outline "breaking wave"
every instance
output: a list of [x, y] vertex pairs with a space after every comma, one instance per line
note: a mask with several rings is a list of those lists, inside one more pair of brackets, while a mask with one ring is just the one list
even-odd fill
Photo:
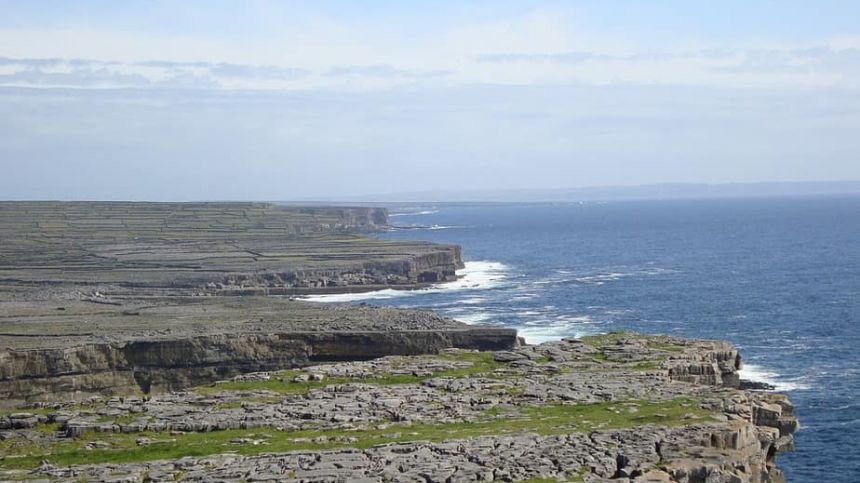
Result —
[[489, 261], [471, 261], [465, 263], [465, 267], [457, 272], [458, 280], [436, 284], [424, 289], [410, 290], [404, 290], [386, 289], [368, 292], [356, 293], [328, 294], [311, 295], [303, 297], [304, 300], [329, 303], [380, 300], [460, 290], [484, 290], [499, 286], [508, 277], [509, 267], [499, 262]]
[[550, 341], [556, 341], [566, 337], [579, 337], [599, 333], [599, 331], [586, 327], [599, 323], [591, 317], [587, 315], [579, 316], [557, 316], [552, 320], [543, 319], [526, 322], [524, 326], [518, 327], [518, 334], [523, 337], [528, 344], [537, 344]]
[[796, 380], [785, 379], [780, 375], [761, 366], [749, 364], [743, 364], [743, 368], [738, 371], [741, 379], [768, 384], [772, 386], [778, 391], [792, 391], [809, 389], [809, 386]]

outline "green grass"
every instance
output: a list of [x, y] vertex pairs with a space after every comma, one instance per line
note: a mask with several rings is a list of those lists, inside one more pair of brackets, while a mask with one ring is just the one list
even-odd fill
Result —
[[269, 380], [261, 381], [228, 381], [206, 386], [197, 387], [193, 390], [202, 394], [210, 394], [222, 392], [255, 391], [270, 391], [282, 394], [302, 394], [311, 390], [333, 385], [352, 383], [359, 383], [383, 386], [390, 385], [417, 384], [427, 379], [437, 377], [452, 377], [459, 378], [480, 375], [490, 375], [497, 369], [505, 367], [505, 365], [494, 361], [492, 352], [470, 352], [464, 351], [453, 354], [447, 353], [429, 357], [440, 359], [463, 362], [472, 364], [466, 367], [435, 372], [428, 376], [419, 376], [408, 374], [388, 374], [376, 376], [359, 378], [341, 377], [327, 377], [319, 382], [311, 380], [298, 382], [293, 381], [298, 375], [307, 375], [307, 371], [293, 370], [283, 371], [276, 374]]
[[654, 360], [645, 360], [647, 361], [642, 361], [634, 363], [630, 366], [631, 369], [638, 370], [656, 370], [662, 368], [662, 361]]
[[[684, 345], [673, 343], [668, 336], [639, 334], [627, 331], [616, 331], [610, 333], [584, 337], [580, 339], [585, 343], [599, 349], [615, 345], [622, 340], [630, 338], [634, 338], [640, 341], [647, 348], [659, 351], [668, 352], [681, 352], [685, 349]], [[658, 355], [658, 359], [654, 359], [632, 363], [627, 363], [621, 367], [637, 370], [653, 370], [660, 369], [662, 363], [668, 356], [663, 357], [661, 360]], [[608, 354], [602, 351], [592, 355], [592, 361], [601, 363], [608, 361]]]
[[[687, 423], [686, 415], [702, 418], [710, 414], [688, 398], [662, 402], [639, 401], [570, 405], [527, 406], [507, 409], [492, 408], [477, 421], [435, 424], [395, 424], [383, 429], [344, 430], [334, 429], [283, 431], [273, 428], [263, 428], [252, 430], [231, 430], [173, 435], [150, 432], [132, 434], [114, 433], [100, 433], [97, 438], [112, 445], [110, 449], [85, 450], [87, 439], [17, 445], [0, 440], [0, 467], [9, 469], [37, 467], [43, 459], [58, 465], [89, 463], [126, 463], [233, 452], [244, 455], [301, 450], [322, 450], [347, 447], [365, 449], [376, 445], [397, 442], [423, 441], [438, 442], [489, 435], [510, 435], [526, 433], [549, 435], [632, 427], [650, 424], [673, 426]], [[253, 445], [229, 443], [236, 438], [264, 439], [268, 444]], [[135, 441], [139, 435], [150, 438], [155, 442], [149, 446], [137, 447]]]
[[328, 385], [342, 384], [355, 381], [349, 378], [327, 378], [321, 381], [314, 381], [294, 382], [293, 379], [298, 375], [306, 373], [299, 371], [284, 371], [274, 375], [270, 380], [252, 381], [225, 381], [207, 386], [202, 386], [192, 389], [196, 392], [203, 394], [211, 394], [223, 392], [252, 391], [273, 391], [281, 394], [304, 393], [312, 389], [324, 387]]
[[671, 342], [669, 337], [664, 335], [653, 335], [641, 334], [629, 331], [614, 331], [609, 333], [582, 337], [581, 341], [598, 349], [603, 347], [615, 345], [622, 340], [633, 338], [643, 342], [647, 348], [671, 352], [680, 352], [684, 350], [686, 346]]
[[62, 424], [58, 423], [44, 423], [42, 424], [37, 424], [35, 428], [36, 431], [41, 433], [48, 434], [52, 434], [58, 432], [62, 429]]
[[529, 478], [525, 480], [514, 480], [518, 483], [580, 483], [584, 481], [583, 477], [587, 470], [576, 475], [568, 476], [563, 479], [539, 477], [535, 477]]
[[600, 363], [604, 362], [608, 360], [608, 355], [604, 352], [600, 352], [592, 355], [592, 360]]

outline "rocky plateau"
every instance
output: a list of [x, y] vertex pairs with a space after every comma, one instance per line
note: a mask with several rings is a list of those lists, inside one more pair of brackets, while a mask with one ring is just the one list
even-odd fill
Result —
[[740, 380], [741, 355], [728, 343], [622, 332], [526, 346], [513, 330], [492, 325], [472, 326], [428, 312], [361, 305], [315, 304], [296, 299], [306, 294], [395, 288], [417, 289], [455, 279], [463, 263], [459, 246], [380, 240], [367, 234], [388, 227], [386, 210], [363, 207], [287, 207], [261, 203], [118, 203], [2, 202], [0, 214], [0, 481], [302, 481], [306, 482], [613, 481], [732, 483], [785, 481], [776, 457], [793, 448], [798, 422], [789, 398]]

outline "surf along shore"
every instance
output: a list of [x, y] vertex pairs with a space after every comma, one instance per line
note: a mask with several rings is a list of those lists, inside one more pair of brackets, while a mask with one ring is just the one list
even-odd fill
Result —
[[621, 333], [526, 346], [512, 329], [464, 324], [426, 311], [300, 301], [296, 296], [388, 289], [412, 289], [453, 281], [464, 266], [459, 246], [372, 239], [365, 234], [388, 226], [386, 209], [357, 207], [284, 207], [261, 203], [0, 202], [0, 406], [0, 479], [168, 480], [325, 481], [782, 481], [776, 456], [792, 448], [797, 423], [790, 401], [782, 394], [739, 389], [740, 354], [727, 343]]

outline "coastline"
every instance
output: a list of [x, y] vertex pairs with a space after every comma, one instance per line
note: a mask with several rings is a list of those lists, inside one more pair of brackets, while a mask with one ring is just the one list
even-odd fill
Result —
[[[799, 424], [785, 395], [736, 390], [739, 355], [728, 343], [626, 333], [615, 333], [493, 352], [446, 350], [435, 356], [386, 357], [360, 362], [337, 362], [288, 371], [258, 372], [181, 392], [107, 399], [93, 398], [82, 404], [43, 404], [0, 417], [0, 426], [18, 428], [6, 441], [24, 438], [36, 443], [23, 455], [13, 445], [0, 461], [0, 476], [5, 478], [38, 477], [61, 478], [206, 481], [213, 478], [312, 481], [346, 480], [411, 481], [418, 477], [440, 482], [450, 478], [532, 481], [536, 478], [589, 482], [622, 481], [695, 482], [706, 476], [717, 481], [786, 481], [776, 465], [778, 455], [793, 448], [793, 434]], [[45, 426], [62, 430], [59, 436], [45, 437]]]
[[[792, 449], [798, 422], [785, 395], [740, 389], [740, 354], [729, 343], [622, 332], [527, 345], [513, 329], [462, 322], [427, 311], [339, 303], [328, 304], [271, 296], [295, 289], [332, 301], [489, 289], [503, 284], [507, 267], [494, 261], [463, 262], [459, 246], [415, 242], [372, 240], [362, 234], [387, 224], [386, 213], [377, 209], [311, 208], [292, 209], [258, 204], [0, 204], [1, 228], [8, 234], [0, 285], [0, 389], [6, 410], [0, 412], [0, 478], [60, 478], [205, 481], [212, 478], [323, 481], [351, 479], [444, 481], [456, 477], [511, 481], [553, 478], [592, 482], [621, 478], [633, 481], [698, 481], [702, 474], [741, 482], [782, 481], [776, 455]], [[499, 445], [537, 458], [496, 457]], [[413, 473], [406, 461], [433, 461]], [[48, 241], [35, 251], [34, 237]], [[480, 463], [457, 455], [479, 455]]]

